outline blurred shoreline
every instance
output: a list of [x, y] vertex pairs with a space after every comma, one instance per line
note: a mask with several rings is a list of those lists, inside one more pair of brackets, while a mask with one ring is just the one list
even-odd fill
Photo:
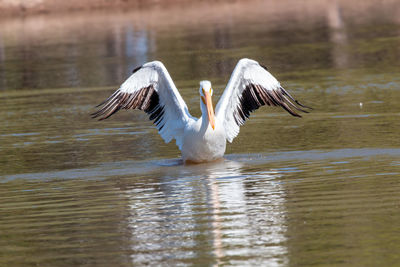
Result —
[[226, 3], [243, 2], [246, 0], [203, 0], [199, 1], [189, 0], [115, 0], [111, 1], [103, 0], [87, 0], [83, 1], [77, 0], [70, 0], [66, 1], [58, 0], [0, 0], [0, 17], [9, 17], [33, 15], [38, 14], [51, 14], [70, 13], [100, 10], [98, 11], [127, 11], [157, 8], [163, 8], [175, 6], [186, 6], [201, 3]]
[[[81, 13], [97, 11], [110, 11], [119, 12], [149, 10], [158, 9], [183, 8], [187, 7], [194, 8], [207, 6], [206, 10], [203, 7], [199, 13], [206, 12], [215, 12], [214, 7], [238, 4], [248, 6], [250, 9], [256, 2], [259, 7], [262, 2], [263, 9], [268, 13], [270, 9], [289, 9], [314, 6], [317, 12], [322, 8], [331, 6], [333, 3], [347, 9], [353, 9], [364, 8], [371, 5], [381, 4], [398, 6], [398, 0], [365, 0], [361, 1], [355, 0], [310, 0], [306, 1], [288, 0], [266, 0], [262, 1], [230, 0], [202, 0], [198, 1], [190, 0], [116, 0], [112, 1], [100, 0], [85, 0], [87, 1], [73, 0], [64, 1], [58, 0], [0, 0], [0, 18], [11, 18], [22, 17], [41, 14], [60, 14]], [[209, 9], [210, 5], [212, 5], [213, 9]]]
[[[154, 59], [162, 60], [181, 83], [193, 85], [193, 73], [197, 73], [196, 79], [202, 79], [206, 77], [222, 84], [229, 76], [238, 59], [244, 57], [256, 58], [271, 65], [280, 73], [294, 79], [306, 75], [312, 77], [319, 73], [326, 77], [326, 69], [331, 68], [338, 73], [345, 70], [369, 67], [375, 71], [398, 72], [400, 5], [399, 0], [387, 0], [383, 3], [377, 0], [366, 0], [359, 2], [336, 0], [310, 0], [306, 1], [284, 0], [250, 0], [231, 2], [216, 2], [212, 5], [208, 2], [193, 2], [189, 5], [173, 5], [166, 7], [155, 6], [141, 9], [106, 9], [92, 11], [38, 14], [27, 16], [0, 17], [0, 91], [25, 88], [44, 88], [113, 86], [139, 65]], [[92, 73], [102, 73], [95, 77]]]

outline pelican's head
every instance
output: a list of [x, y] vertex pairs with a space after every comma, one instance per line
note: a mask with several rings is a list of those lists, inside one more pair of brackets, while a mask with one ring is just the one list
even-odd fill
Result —
[[200, 83], [200, 87], [199, 91], [201, 98], [202, 104], [201, 102], [202, 110], [203, 113], [203, 103], [207, 111], [207, 114], [209, 122], [212, 128], [215, 129], [215, 119], [213, 107], [212, 102], [212, 98], [213, 90], [211, 86], [211, 82], [209, 81], [201, 81]]

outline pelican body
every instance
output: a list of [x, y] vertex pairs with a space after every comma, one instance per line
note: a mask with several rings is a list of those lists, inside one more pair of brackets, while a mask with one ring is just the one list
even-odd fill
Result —
[[174, 139], [181, 152], [184, 162], [195, 162], [195, 163], [212, 161], [222, 158], [226, 148], [226, 141], [232, 142], [239, 132], [239, 127], [243, 124], [253, 111], [264, 105], [280, 106], [294, 116], [301, 117], [297, 112], [308, 112], [309, 107], [303, 105], [292, 97], [268, 71], [265, 67], [253, 60], [244, 58], [238, 62], [224, 91], [214, 111], [212, 101], [213, 90], [210, 81], [201, 81], [199, 91], [202, 116], [198, 118], [191, 116], [186, 105], [164, 65], [158, 61], [149, 62], [135, 69], [130, 77], [107, 99], [96, 107], [102, 107], [91, 115], [95, 118], [99, 116], [99, 120], [106, 119], [121, 109], [137, 109], [145, 111], [153, 121], [163, 139], [167, 143]]
[[198, 162], [213, 161], [223, 156], [226, 148], [226, 136], [225, 136], [223, 124], [215, 117], [211, 100], [212, 90], [210, 81], [202, 81], [200, 84], [200, 93], [201, 97], [200, 106], [202, 113], [202, 117], [191, 120], [184, 128], [183, 143], [181, 149], [183, 161]]

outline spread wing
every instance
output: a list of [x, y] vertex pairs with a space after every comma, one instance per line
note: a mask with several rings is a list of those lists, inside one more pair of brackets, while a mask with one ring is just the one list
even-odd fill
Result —
[[223, 121], [226, 132], [226, 139], [230, 142], [238, 135], [240, 126], [244, 124], [251, 112], [264, 105], [280, 106], [294, 116], [301, 117], [297, 112], [308, 112], [301, 108], [308, 108], [300, 103], [291, 96], [267, 70], [256, 61], [248, 59], [241, 59], [236, 66], [226, 87], [216, 107], [216, 117], [221, 121]]
[[134, 70], [132, 75], [107, 99], [99, 105], [100, 109], [91, 115], [93, 118], [106, 119], [121, 109], [137, 109], [145, 111], [150, 117], [158, 129], [159, 133], [166, 143], [170, 142], [174, 137], [180, 149], [182, 145], [182, 138], [185, 124], [192, 118], [184, 101], [178, 91], [164, 65], [158, 61], [152, 61]]

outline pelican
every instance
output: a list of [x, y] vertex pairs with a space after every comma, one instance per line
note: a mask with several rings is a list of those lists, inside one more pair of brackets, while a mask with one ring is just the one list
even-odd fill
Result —
[[159, 133], [167, 144], [174, 138], [181, 152], [183, 161], [196, 163], [213, 161], [223, 157], [226, 147], [226, 141], [232, 142], [239, 132], [239, 127], [243, 125], [253, 111], [264, 105], [273, 106], [280, 106], [293, 116], [301, 117], [297, 112], [307, 112], [308, 107], [300, 103], [291, 96], [269, 72], [266, 67], [253, 60], [244, 58], [238, 62], [222, 95], [214, 111], [212, 101], [213, 90], [210, 81], [201, 81], [199, 90], [200, 96], [200, 106], [202, 114], [200, 118], [196, 118], [191, 115], [186, 104], [180, 94], [166, 68], [160, 61], [149, 62], [135, 69], [130, 77], [107, 99], [98, 105], [100, 109], [92, 114], [92, 118], [106, 119], [121, 109], [138, 109], [147, 113], [157, 128]]

